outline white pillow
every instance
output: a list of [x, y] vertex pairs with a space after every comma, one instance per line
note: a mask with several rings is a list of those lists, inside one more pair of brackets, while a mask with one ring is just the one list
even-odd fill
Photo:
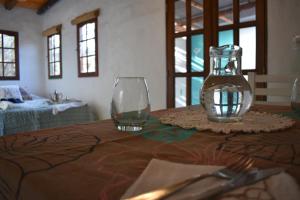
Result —
[[22, 102], [23, 100], [23, 99], [19, 89], [19, 86], [17, 85], [8, 85], [6, 86], [0, 86], [0, 99], [7, 98], [5, 99], [9, 98], [20, 99]]

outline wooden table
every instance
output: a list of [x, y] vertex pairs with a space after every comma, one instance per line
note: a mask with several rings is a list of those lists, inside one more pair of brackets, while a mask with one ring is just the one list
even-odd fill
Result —
[[[288, 130], [272, 133], [250, 134], [243, 134], [239, 133], [228, 135], [215, 134], [211, 132], [197, 132], [193, 130], [188, 131], [175, 127], [162, 127], [157, 120], [152, 119], [151, 123], [147, 126], [142, 135], [135, 135], [116, 131], [112, 121], [108, 120], [90, 124], [78, 125], [68, 127], [44, 130], [36, 132], [0, 137], [0, 199], [20, 199], [25, 200], [62, 199], [66, 200], [71, 199], [119, 199], [126, 190], [142, 172], [152, 158], [160, 159], [183, 163], [198, 164], [223, 165], [229, 164], [240, 155], [248, 155], [254, 158], [256, 167], [263, 168], [278, 166], [283, 167], [300, 183], [300, 121], [296, 120], [296, 125]], [[278, 112], [289, 112], [288, 108], [278, 107], [256, 107], [254, 110]], [[152, 115], [157, 117], [169, 111], [169, 109], [152, 113]]]

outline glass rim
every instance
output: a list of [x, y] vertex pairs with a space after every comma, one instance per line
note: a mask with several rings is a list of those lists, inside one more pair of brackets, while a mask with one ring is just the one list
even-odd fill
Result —
[[210, 56], [219, 57], [231, 57], [229, 56], [236, 57], [241, 57], [242, 55], [242, 47], [235, 45], [225, 45], [217, 47], [213, 46], [210, 46], [209, 51]]

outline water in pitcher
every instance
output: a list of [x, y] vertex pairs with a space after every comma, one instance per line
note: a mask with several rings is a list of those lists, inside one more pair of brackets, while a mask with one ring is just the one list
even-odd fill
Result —
[[251, 105], [252, 99], [252, 94], [251, 89], [249, 85], [243, 76], [238, 75], [220, 76], [216, 76], [212, 75], [208, 77], [202, 89], [201, 100], [202, 104], [207, 111], [208, 119], [213, 121], [226, 122], [240, 121], [243, 114], [248, 110]]

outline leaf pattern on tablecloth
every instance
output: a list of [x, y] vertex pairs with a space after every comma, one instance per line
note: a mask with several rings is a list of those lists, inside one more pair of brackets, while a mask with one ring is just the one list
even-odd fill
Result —
[[86, 134], [79, 132], [49, 135], [15, 135], [8, 137], [0, 137], [0, 165], [9, 171], [15, 170], [13, 174], [19, 177], [9, 177], [5, 174], [10, 174], [1, 169], [0, 174], [0, 199], [6, 200], [7, 199], [19, 199], [23, 181], [28, 175], [39, 172], [50, 170], [62, 165], [68, 163], [78, 160], [83, 156], [92, 152], [100, 140], [97, 136], [87, 135]]

